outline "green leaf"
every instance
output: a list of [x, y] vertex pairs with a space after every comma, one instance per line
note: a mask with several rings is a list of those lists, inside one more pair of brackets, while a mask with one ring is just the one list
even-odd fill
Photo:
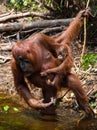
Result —
[[28, 5], [28, 2], [26, 1], [24, 1], [23, 5], [26, 6]]
[[13, 0], [9, 1], [13, 4], [15, 4], [15, 0]]
[[96, 107], [96, 103], [91, 103], [91, 105], [90, 103], [91, 107]]
[[12, 109], [16, 112], [19, 112], [19, 109], [15, 107]]
[[93, 96], [96, 97], [97, 97], [97, 93]]
[[4, 111], [8, 112], [6, 111], [8, 111], [10, 107], [7, 105], [3, 107]]
[[81, 66], [82, 68], [83, 66], [84, 70], [87, 70], [89, 68], [89, 64], [90, 65], [94, 66], [95, 64], [96, 62], [97, 64], [97, 54], [91, 54], [89, 53], [83, 56], [83, 60]]

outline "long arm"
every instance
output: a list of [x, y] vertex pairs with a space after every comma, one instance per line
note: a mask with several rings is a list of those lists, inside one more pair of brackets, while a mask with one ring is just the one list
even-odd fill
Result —
[[88, 17], [90, 14], [90, 10], [88, 7], [87, 9], [80, 11], [73, 21], [72, 21], [70, 25], [64, 33], [63, 31], [63, 34], [56, 38], [55, 39], [56, 42], [63, 43], [70, 45], [71, 45], [71, 43], [76, 37], [79, 33], [82, 27], [84, 22], [83, 21], [84, 17]]
[[18, 93], [22, 96], [30, 107], [35, 108], [45, 108], [51, 105], [52, 104], [54, 104], [54, 100], [52, 98], [51, 101], [48, 103], [43, 103], [43, 100], [37, 100], [33, 98], [27, 85], [24, 79], [24, 76], [16, 62], [14, 58], [13, 58], [11, 62], [11, 65], [14, 79], [14, 83]]
[[[59, 66], [55, 68], [49, 69], [44, 72], [42, 72], [42, 75], [47, 75], [47, 73], [61, 73], [59, 72], [66, 74], [68, 72], [69, 72], [73, 65], [73, 62], [71, 52], [69, 47], [71, 43], [78, 34], [79, 33], [81, 28], [83, 24], [83, 19], [85, 16], [89, 16], [90, 12], [90, 9], [86, 9], [84, 10], [79, 12], [75, 19], [70, 25], [66, 31], [61, 35], [59, 37], [55, 38], [55, 43], [61, 43], [58, 45], [63, 45], [63, 46], [67, 45], [67, 48], [68, 52], [67, 56]], [[57, 53], [57, 48], [56, 51]]]

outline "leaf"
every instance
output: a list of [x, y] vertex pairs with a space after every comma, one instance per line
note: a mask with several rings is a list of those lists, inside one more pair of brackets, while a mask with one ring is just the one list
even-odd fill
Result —
[[13, 0], [9, 1], [13, 4], [15, 4], [15, 0]]
[[91, 105], [90, 103], [91, 107], [96, 107], [96, 103], [91, 103]]
[[96, 97], [97, 97], [97, 93], [93, 96]]
[[83, 60], [81, 66], [82, 68], [83, 66], [84, 70], [86, 70], [90, 67], [88, 66], [90, 65], [94, 66], [95, 64], [96, 62], [97, 64], [97, 54], [93, 54], [89, 53], [83, 56]]
[[12, 109], [16, 112], [19, 112], [19, 109], [15, 107]]
[[8, 112], [6, 111], [8, 111], [10, 107], [7, 105], [3, 107], [4, 111]]

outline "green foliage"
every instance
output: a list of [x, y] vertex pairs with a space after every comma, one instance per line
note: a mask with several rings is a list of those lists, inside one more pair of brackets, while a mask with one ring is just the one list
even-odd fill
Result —
[[16, 112], [19, 112], [19, 109], [15, 107], [12, 109]]
[[97, 98], [97, 93], [95, 93], [94, 97]]
[[97, 62], [97, 54], [91, 54], [89, 53], [84, 56], [83, 57], [83, 58], [81, 66], [82, 68], [83, 66], [84, 70], [87, 70], [89, 67], [89, 65], [94, 66]]
[[[80, 9], [84, 9], [86, 5], [86, 0], [7, 0], [7, 4], [8, 8], [10, 5], [11, 9], [13, 8], [17, 11], [24, 11], [24, 9], [28, 10], [29, 9], [35, 11], [45, 11], [47, 10], [51, 12], [51, 15], [54, 15], [56, 18], [56, 15], [61, 15], [65, 17], [74, 17], [75, 15], [76, 14], [77, 14]], [[93, 1], [90, 1], [89, 5], [92, 9], [94, 13], [94, 15], [97, 9], [97, 2], [95, 0], [91, 0]]]
[[10, 108], [12, 110], [10, 111], [19, 112], [19, 109], [16, 107], [12, 107], [8, 105], [3, 105], [5, 106], [0, 106], [0, 112], [9, 112]]
[[3, 107], [4, 111], [7, 112], [8, 111], [10, 107], [7, 105]]
[[92, 108], [95, 108], [97, 106], [96, 102], [97, 96], [97, 92], [91, 96], [91, 100], [90, 104]]
[[33, 0], [9, 0], [10, 6], [10, 7], [15, 9], [17, 11], [21, 11], [25, 9], [28, 9], [31, 8], [29, 9], [34, 11], [37, 10], [39, 11], [39, 8], [37, 8], [38, 4], [35, 0], [31, 1]]
[[96, 103], [91, 102], [90, 105], [93, 109], [94, 108], [96, 107]]

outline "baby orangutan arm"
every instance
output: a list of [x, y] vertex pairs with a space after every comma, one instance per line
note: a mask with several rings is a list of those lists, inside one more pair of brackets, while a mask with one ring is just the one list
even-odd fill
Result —
[[65, 77], [69, 72], [70, 74], [71, 69], [73, 65], [73, 60], [72, 56], [71, 51], [68, 45], [66, 43], [64, 46], [64, 44], [60, 46], [57, 50], [57, 57], [59, 58], [57, 58], [59, 62], [59, 66], [58, 66], [54, 68], [48, 69], [40, 74], [43, 76], [47, 76], [49, 74], [55, 74], [55, 76], [53, 80], [52, 82], [50, 79], [47, 79], [47, 84], [51, 86], [54, 86], [58, 89], [60, 86], [61, 81], [64, 75]]
[[73, 60], [72, 56], [71, 51], [68, 45], [64, 45], [64, 44], [60, 46], [58, 50], [57, 48], [57, 55], [59, 63], [59, 66], [55, 67], [56, 68], [47, 69], [46, 71], [42, 72], [41, 71], [41, 76], [48, 76], [46, 75], [52, 73], [56, 74], [60, 74], [65, 75], [70, 72], [73, 65]]

